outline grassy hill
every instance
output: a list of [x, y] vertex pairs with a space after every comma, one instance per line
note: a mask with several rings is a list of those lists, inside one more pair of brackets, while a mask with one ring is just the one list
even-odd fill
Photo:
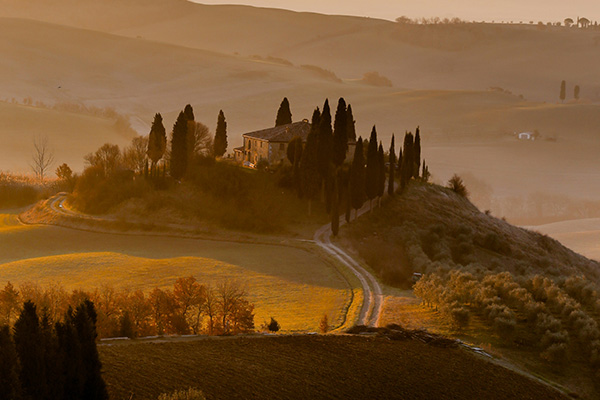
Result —
[[410, 318], [413, 325], [452, 334], [485, 346], [527, 369], [556, 381], [587, 398], [594, 398], [598, 392], [594, 377], [600, 365], [597, 357], [600, 334], [598, 327], [600, 306], [600, 265], [572, 251], [545, 235], [513, 226], [501, 219], [481, 212], [466, 199], [448, 189], [434, 185], [414, 183], [403, 194], [390, 199], [369, 215], [358, 219], [342, 229], [341, 241], [372, 267], [386, 283], [400, 287], [409, 287], [412, 272], [422, 273], [423, 277], [413, 288], [421, 303], [410, 294], [389, 290], [382, 321], [403, 323]]
[[[579, 84], [582, 88], [582, 97], [598, 100], [600, 88], [594, 78], [592, 65], [598, 65], [600, 58], [594, 50], [598, 43], [597, 32], [559, 27], [545, 27], [541, 29], [534, 25], [467, 24], [413, 25], [367, 18], [333, 16], [240, 6], [210, 6], [179, 0], [157, 0], [143, 2], [138, 0], [97, 2], [78, 2], [75, 8], [70, 0], [62, 0], [49, 5], [44, 1], [23, 2], [4, 0], [1, 15], [41, 20], [71, 26], [230, 54], [273, 56], [285, 58], [296, 64], [316, 64], [335, 71], [344, 78], [359, 78], [366, 72], [375, 70], [390, 78], [397, 87], [457, 90], [481, 90], [493, 86], [500, 86], [534, 100], [557, 101], [560, 81], [565, 78], [572, 85]], [[539, 65], [550, 66], [540, 73]], [[586, 59], [585, 63], [572, 62], [577, 59]]]
[[544, 385], [460, 349], [449, 349], [430, 346], [415, 340], [394, 341], [384, 338], [349, 336], [300, 336], [296, 337], [266, 337], [228, 338], [175, 343], [110, 344], [98, 346], [111, 398], [116, 399], [156, 399], [160, 393], [190, 387], [200, 388], [209, 399], [280, 399], [333, 398], [356, 399], [375, 398], [398, 399], [471, 399], [475, 398], [498, 399], [562, 399], [567, 397]]

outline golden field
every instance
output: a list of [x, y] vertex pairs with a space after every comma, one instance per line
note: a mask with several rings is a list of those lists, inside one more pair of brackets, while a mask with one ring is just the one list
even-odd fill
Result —
[[358, 313], [358, 305], [362, 304], [362, 292], [349, 284], [344, 271], [340, 272], [335, 265], [304, 249], [287, 246], [226, 242], [170, 237], [97, 233], [45, 226], [24, 226], [17, 223], [13, 215], [0, 215], [3, 226], [0, 230], [0, 285], [10, 281], [17, 286], [21, 283], [32, 282], [42, 286], [58, 283], [68, 289], [83, 289], [90, 290], [106, 285], [118, 288], [149, 291], [156, 287], [171, 288], [177, 278], [193, 275], [201, 284], [215, 284], [226, 279], [236, 280], [246, 288], [251, 302], [256, 306], [255, 322], [258, 327], [272, 316], [280, 322], [283, 331], [318, 331], [318, 324], [323, 315], [327, 313], [332, 327], [338, 327], [346, 322], [351, 323]]

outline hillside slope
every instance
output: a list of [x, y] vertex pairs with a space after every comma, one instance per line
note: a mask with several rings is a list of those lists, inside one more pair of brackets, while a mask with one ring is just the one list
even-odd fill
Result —
[[491, 363], [460, 349], [447, 349], [430, 346], [417, 341], [391, 341], [386, 338], [372, 338], [345, 336], [300, 336], [296, 337], [244, 338], [228, 338], [175, 343], [147, 343], [124, 345], [98, 346], [111, 399], [156, 399], [160, 393], [190, 387], [200, 388], [209, 399], [368, 399], [476, 399], [566, 399], [567, 397], [549, 387]]
[[[599, 389], [595, 382], [600, 366], [600, 264], [574, 252], [548, 236], [513, 226], [503, 220], [481, 212], [466, 199], [448, 189], [429, 184], [413, 183], [404, 193], [386, 201], [382, 207], [342, 228], [341, 243], [352, 249], [390, 285], [414, 289], [407, 294], [390, 289], [384, 307], [385, 321], [400, 323], [410, 316], [412, 325], [450, 333], [472, 342], [490, 347], [521, 367], [555, 381], [586, 398], [597, 398]], [[414, 272], [423, 274], [415, 285], [411, 279]]]

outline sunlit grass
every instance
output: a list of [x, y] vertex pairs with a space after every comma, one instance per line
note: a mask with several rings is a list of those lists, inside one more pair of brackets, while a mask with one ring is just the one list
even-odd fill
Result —
[[[225, 279], [237, 280], [248, 289], [250, 301], [256, 305], [255, 323], [258, 327], [272, 317], [276, 318], [282, 326], [282, 331], [318, 331], [319, 322], [324, 314], [328, 314], [332, 328], [338, 325], [343, 321], [343, 313], [351, 298], [351, 289], [340, 283], [340, 277], [335, 274], [328, 275], [318, 283], [305, 283], [305, 271], [288, 270], [284, 273], [276, 276], [207, 258], [197, 257], [186, 257], [159, 259], [136, 257], [110, 252], [72, 254], [42, 257], [11, 262], [0, 265], [2, 282], [10, 281], [15, 284], [31, 281], [42, 286], [58, 282], [68, 289], [80, 289], [88, 290], [105, 285], [121, 288], [149, 291], [156, 287], [171, 288], [177, 278], [192, 275], [201, 283], [214, 285]], [[281, 269], [286, 269], [286, 265], [281, 265]]]
[[16, 215], [8, 214], [0, 214], [0, 232], [2, 233], [20, 230], [26, 230], [31, 228], [30, 226], [24, 225], [19, 222]]

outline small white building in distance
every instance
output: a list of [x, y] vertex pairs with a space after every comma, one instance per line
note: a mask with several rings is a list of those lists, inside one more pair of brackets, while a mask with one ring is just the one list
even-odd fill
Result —
[[531, 132], [522, 132], [518, 134], [518, 139], [521, 140], [535, 140], [535, 135]]

